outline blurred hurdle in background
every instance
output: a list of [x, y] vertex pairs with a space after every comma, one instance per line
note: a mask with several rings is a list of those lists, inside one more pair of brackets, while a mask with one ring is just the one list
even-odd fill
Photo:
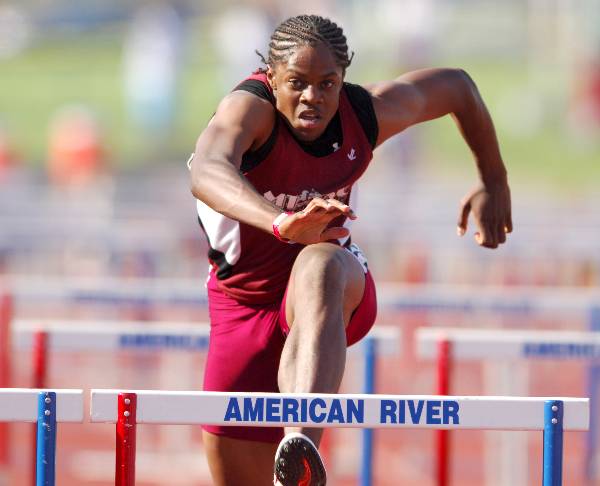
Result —
[[563, 430], [587, 430], [589, 425], [589, 400], [581, 398], [467, 397], [433, 396], [290, 394], [195, 392], [135, 391], [103, 390], [93, 389], [91, 393], [90, 421], [116, 423], [116, 486], [131, 486], [135, 485], [136, 424], [208, 424], [266, 426], [302, 425], [318, 427], [346, 427], [513, 430], [544, 430], [543, 486], [562, 486], [562, 466]]
[[56, 440], [57, 422], [83, 422], [84, 408], [82, 390], [58, 390], [12, 389], [0, 388], [0, 422], [37, 422], [36, 456], [34, 476], [36, 486], [54, 486], [55, 482]]
[[[503, 376], [499, 379], [487, 380], [493, 384], [487, 387], [486, 393], [492, 393], [491, 389], [504, 382], [504, 388], [496, 391], [508, 395], [518, 395], [526, 392], [527, 371], [523, 369], [523, 360], [539, 359], [572, 360], [587, 360], [592, 361], [600, 359], [600, 333], [564, 331], [467, 329], [463, 328], [441, 328], [418, 328], [415, 334], [418, 358], [437, 360], [438, 380], [438, 393], [442, 395], [451, 394], [451, 371], [455, 362], [468, 360], [493, 361]], [[518, 441], [514, 435], [510, 439], [503, 442], [501, 461], [490, 459], [490, 463], [499, 466], [498, 470], [490, 471], [488, 479], [491, 485], [495, 481], [500, 485], [527, 485], [527, 445], [525, 440]], [[437, 486], [446, 486], [449, 482], [449, 470], [450, 450], [446, 431], [439, 431], [437, 438], [436, 463], [437, 467]], [[589, 443], [586, 452], [586, 472], [590, 480], [596, 450]], [[593, 400], [590, 405], [593, 412], [597, 409], [597, 404]], [[597, 420], [595, 411], [591, 416], [591, 421]], [[520, 366], [516, 368], [518, 361]]]
[[[210, 326], [206, 323], [166, 322], [104, 321], [29, 319], [16, 319], [11, 323], [12, 341], [12, 349], [16, 351], [32, 349], [33, 384], [38, 388], [48, 387], [47, 378], [49, 366], [52, 355], [57, 352], [102, 351], [158, 351], [172, 350], [204, 352], [208, 349]], [[375, 326], [360, 344], [349, 348], [349, 354], [362, 354], [364, 374], [363, 393], [375, 393], [375, 383], [376, 363], [379, 355], [399, 355], [401, 348], [401, 333], [398, 328]], [[361, 484], [365, 486], [372, 485], [373, 431], [365, 427], [363, 431], [363, 442], [361, 450]], [[6, 442], [6, 434], [0, 440]]]

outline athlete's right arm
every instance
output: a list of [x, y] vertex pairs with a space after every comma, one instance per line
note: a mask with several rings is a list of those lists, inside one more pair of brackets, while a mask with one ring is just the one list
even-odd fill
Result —
[[[275, 111], [270, 103], [242, 90], [228, 95], [223, 99], [211, 121], [199, 137], [191, 164], [191, 191], [194, 196], [216, 211], [228, 217], [272, 233], [275, 218], [283, 211], [259, 194], [239, 170], [243, 154], [250, 149], [256, 150], [269, 138], [275, 122]], [[284, 219], [279, 226], [280, 236], [298, 243], [310, 244], [348, 236], [348, 229], [341, 227], [327, 227], [332, 220], [341, 214], [354, 219], [355, 215], [348, 206], [334, 199], [313, 198], [305, 209]]]
[[243, 154], [250, 149], [256, 149], [268, 139], [275, 122], [275, 110], [269, 102], [247, 92], [236, 91], [226, 96], [221, 102], [215, 114], [204, 131], [199, 135], [191, 165], [191, 191], [194, 196], [216, 211], [228, 217], [264, 230], [271, 233], [273, 221], [282, 211], [260, 195], [239, 170]]

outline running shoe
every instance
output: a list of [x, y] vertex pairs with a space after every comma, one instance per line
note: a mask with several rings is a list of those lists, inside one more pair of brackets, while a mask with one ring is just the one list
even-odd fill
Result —
[[290, 433], [285, 436], [280, 443], [277, 449], [275, 457], [274, 476], [274, 482], [283, 486], [326, 486], [326, 473], [324, 465], [317, 448], [311, 440], [303, 434], [299, 433]]

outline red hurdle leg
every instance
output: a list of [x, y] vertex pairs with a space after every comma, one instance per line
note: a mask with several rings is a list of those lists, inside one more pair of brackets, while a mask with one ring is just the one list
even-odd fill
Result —
[[33, 388], [44, 389], [47, 385], [47, 354], [48, 336], [45, 331], [36, 331], [33, 336], [32, 350], [33, 376]]
[[[0, 296], [0, 388], [7, 388], [11, 386], [11, 350], [10, 327], [13, 310], [11, 297], [7, 293]], [[9, 429], [7, 423], [0, 423], [0, 469], [8, 465], [9, 459], [8, 447], [9, 439]]]
[[[447, 486], [449, 481], [449, 455], [450, 451], [449, 436], [449, 430], [436, 430], [436, 460], [437, 486]], [[438, 349], [437, 376], [438, 380], [437, 395], [448, 395], [450, 387], [450, 344], [448, 340], [444, 339], [438, 342]]]
[[118, 416], [116, 426], [116, 459], [115, 486], [134, 486], [135, 482], [136, 435], [136, 419], [137, 397], [135, 393], [120, 393], [118, 399]]
[[[33, 335], [32, 346], [32, 379], [33, 387], [42, 390], [47, 387], [47, 352], [48, 336], [46, 332], [37, 330]], [[36, 472], [37, 464], [37, 446], [36, 446], [38, 431], [38, 427], [35, 422], [32, 427], [32, 447], [31, 476], [32, 480], [31, 485], [37, 486]]]

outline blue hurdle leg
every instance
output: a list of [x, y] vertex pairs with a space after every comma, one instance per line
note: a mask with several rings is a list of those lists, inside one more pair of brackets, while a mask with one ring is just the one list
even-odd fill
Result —
[[[373, 394], [375, 390], [376, 352], [376, 342], [373, 337], [368, 336], [363, 343], [364, 349], [364, 388], [363, 393], [368, 394]], [[363, 440], [362, 449], [360, 483], [361, 486], [371, 486], [372, 482], [373, 441], [373, 429], [365, 428], [362, 433]]]
[[36, 481], [36, 486], [55, 486], [55, 463], [56, 441], [56, 392], [40, 392], [38, 399], [37, 440]]
[[545, 402], [544, 413], [544, 435], [543, 440], [544, 444], [543, 453], [543, 486], [562, 486], [562, 467], [563, 445], [563, 402], [559, 400], [549, 400]]
[[[600, 426], [597, 416], [597, 411], [600, 404], [600, 364], [597, 360], [590, 363], [588, 367], [588, 396], [590, 399], [590, 426], [587, 435], [585, 456], [586, 479], [592, 482], [596, 477], [599, 465], [596, 462], [598, 447], [599, 426]], [[590, 330], [600, 332], [600, 307], [593, 307], [590, 311]]]

